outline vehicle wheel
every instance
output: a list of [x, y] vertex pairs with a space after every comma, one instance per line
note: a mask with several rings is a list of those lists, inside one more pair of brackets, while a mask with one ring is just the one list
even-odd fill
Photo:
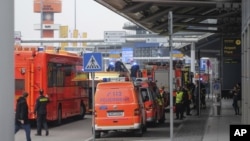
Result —
[[147, 128], [146, 124], [143, 124], [143, 132], [147, 132]]
[[160, 122], [161, 124], [165, 122], [164, 121], [162, 118], [159, 120], [159, 124]]
[[100, 138], [101, 136], [101, 132], [99, 131], [95, 131], [95, 138]]
[[158, 119], [157, 114], [157, 112], [155, 116], [155, 117], [151, 123], [149, 124], [154, 127], [155, 127], [157, 123], [157, 117]]
[[165, 119], [165, 116], [163, 114], [159, 121], [159, 123], [164, 123]]
[[58, 117], [57, 121], [57, 125], [61, 125], [62, 123], [62, 108], [60, 106], [58, 109], [58, 116], [56, 117]]
[[86, 112], [86, 108], [84, 104], [81, 104], [80, 108], [80, 112], [79, 119], [84, 119]]
[[159, 115], [160, 114], [156, 113], [156, 120], [155, 118], [156, 124], [155, 122], [156, 125], [160, 123]]
[[149, 127], [156, 127], [157, 125], [157, 120], [155, 120], [151, 122], [148, 122], [146, 126]]
[[143, 133], [143, 127], [141, 126], [139, 130], [138, 128], [135, 132], [136, 136], [138, 137], [142, 137]]

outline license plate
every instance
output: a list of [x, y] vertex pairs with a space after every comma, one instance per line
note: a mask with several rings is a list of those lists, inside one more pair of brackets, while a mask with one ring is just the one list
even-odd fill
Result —
[[109, 112], [108, 111], [107, 116], [111, 117], [118, 116], [124, 116], [124, 112], [118, 111], [111, 111], [113, 112]]

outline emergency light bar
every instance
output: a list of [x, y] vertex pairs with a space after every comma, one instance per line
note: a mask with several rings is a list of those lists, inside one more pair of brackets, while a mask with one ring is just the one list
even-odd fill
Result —
[[136, 78], [134, 82], [134, 85], [137, 86], [141, 86], [141, 83], [149, 80], [147, 79], [149, 78]]

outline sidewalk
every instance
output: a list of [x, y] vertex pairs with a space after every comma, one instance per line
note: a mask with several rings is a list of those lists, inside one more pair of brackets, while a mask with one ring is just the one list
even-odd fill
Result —
[[173, 121], [176, 122], [182, 122], [182, 124], [179, 128], [174, 135], [174, 141], [188, 141], [186, 140], [195, 141], [229, 141], [229, 135], [230, 131], [229, 130], [230, 124], [240, 124], [241, 118], [241, 116], [235, 115], [234, 114], [234, 110], [232, 106], [232, 99], [222, 99], [222, 104], [221, 111], [220, 115], [215, 115], [213, 109], [214, 111], [212, 100], [208, 100], [207, 103], [207, 109], [202, 109], [201, 111], [201, 115], [199, 116], [194, 116], [194, 111], [192, 116], [188, 116], [185, 120], [181, 121]]
[[209, 116], [206, 127], [205, 132], [203, 139], [203, 141], [229, 141], [230, 135], [229, 136], [230, 130], [230, 125], [233, 124], [240, 124], [241, 122], [241, 116], [237, 115], [234, 115], [234, 111], [232, 105], [232, 99], [222, 99], [222, 106], [221, 115], [219, 116]]
[[202, 141], [205, 131], [206, 127], [206, 123], [209, 117], [210, 112], [212, 103], [211, 100], [207, 100], [207, 108], [205, 109], [201, 109], [200, 114], [198, 117], [196, 114], [196, 110], [193, 110], [191, 111], [192, 115], [190, 116], [186, 116], [185, 114], [186, 118], [182, 121], [176, 120], [173, 122], [182, 122], [181, 126], [177, 130], [174, 134], [174, 136], [173, 141]]

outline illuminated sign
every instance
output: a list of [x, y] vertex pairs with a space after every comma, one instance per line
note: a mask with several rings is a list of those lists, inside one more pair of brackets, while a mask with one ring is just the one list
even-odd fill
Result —
[[241, 40], [239, 39], [224, 39], [223, 42], [223, 57], [240, 57], [241, 55]]

